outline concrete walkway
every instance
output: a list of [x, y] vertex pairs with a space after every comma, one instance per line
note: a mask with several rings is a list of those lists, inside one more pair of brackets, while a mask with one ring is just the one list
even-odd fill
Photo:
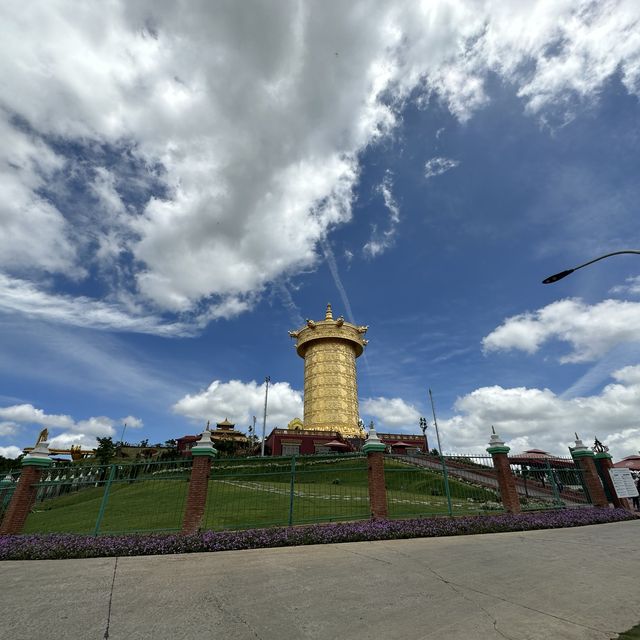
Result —
[[187, 555], [0, 563], [0, 638], [9, 640], [62, 639], [210, 639], [233, 640], [340, 639], [537, 639], [609, 640], [640, 621], [640, 521], [568, 529], [432, 539], [421, 539]]

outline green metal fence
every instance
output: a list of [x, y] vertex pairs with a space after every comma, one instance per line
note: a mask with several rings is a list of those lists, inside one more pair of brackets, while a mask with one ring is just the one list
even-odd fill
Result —
[[38, 489], [36, 502], [26, 521], [25, 533], [47, 532], [108, 533], [179, 530], [181, 526], [192, 463], [190, 458], [178, 461], [146, 462], [133, 464], [93, 465], [73, 465], [50, 468], [36, 485]]
[[436, 515], [467, 515], [492, 512], [499, 512], [503, 510], [499, 496], [497, 480], [490, 456], [457, 456], [453, 457], [425, 456], [386, 456], [385, 461], [385, 479], [389, 517], [414, 517]]
[[522, 510], [535, 510], [582, 507], [591, 505], [591, 499], [585, 483], [583, 470], [576, 466], [572, 458], [553, 458], [536, 460], [532, 459], [528, 464], [522, 463], [511, 463], [511, 469], [516, 479], [516, 487], [520, 500]]
[[[207, 530], [228, 530], [270, 526], [366, 519], [370, 516], [367, 456], [358, 453], [344, 455], [226, 459], [213, 459], [202, 529]], [[176, 461], [150, 462], [101, 466], [86, 464], [54, 466], [46, 471], [37, 486], [37, 500], [25, 526], [24, 533], [69, 532], [90, 534], [181, 530], [192, 465], [192, 458]], [[389, 518], [443, 515], [469, 515], [503, 511], [496, 474], [491, 456], [386, 455], [384, 462]], [[590, 504], [581, 472], [570, 459], [531, 465], [512, 465], [523, 509], [565, 508]], [[13, 475], [0, 487], [0, 515], [8, 504], [17, 476]]]
[[245, 461], [217, 460], [213, 462], [203, 527], [210, 530], [237, 529], [278, 525], [291, 525], [315, 522], [341, 521], [368, 518], [370, 513], [369, 509], [366, 455], [356, 454], [351, 456], [271, 458], [267, 460]]

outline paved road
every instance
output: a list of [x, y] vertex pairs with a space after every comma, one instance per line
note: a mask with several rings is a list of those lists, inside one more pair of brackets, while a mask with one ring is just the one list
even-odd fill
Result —
[[226, 640], [342, 639], [372, 640], [543, 639], [606, 640], [640, 622], [640, 521], [568, 529], [432, 539], [421, 539], [187, 555], [55, 561], [0, 562], [0, 638], [10, 640], [58, 639], [171, 640], [208, 638]]

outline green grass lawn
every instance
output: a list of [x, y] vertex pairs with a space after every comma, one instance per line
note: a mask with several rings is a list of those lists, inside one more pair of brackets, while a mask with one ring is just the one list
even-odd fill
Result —
[[618, 636], [617, 640], [640, 640], [640, 624], [623, 633]]
[[[366, 457], [339, 460], [302, 460], [297, 462], [292, 498], [291, 461], [216, 461], [213, 466], [203, 526], [207, 529], [217, 530], [332, 521], [342, 521], [368, 518], [369, 511]], [[189, 485], [185, 476], [166, 478], [140, 479], [131, 483], [125, 481], [112, 483], [99, 533], [113, 533], [135, 531], [176, 530], [180, 528]], [[448, 514], [448, 508], [442, 475], [436, 472], [406, 465], [395, 461], [387, 461], [385, 468], [390, 518]], [[105, 489], [101, 486], [88, 488], [37, 503], [26, 524], [25, 533], [48, 532], [93, 533]], [[496, 500], [495, 492], [450, 478], [450, 489], [454, 514], [461, 515], [485, 512]]]

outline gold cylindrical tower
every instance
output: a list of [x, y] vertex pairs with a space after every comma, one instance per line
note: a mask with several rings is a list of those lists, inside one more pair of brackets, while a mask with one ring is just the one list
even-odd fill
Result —
[[354, 325], [345, 321], [343, 317], [333, 319], [331, 305], [328, 303], [324, 321], [307, 320], [306, 326], [296, 331], [292, 331], [288, 334], [297, 340], [296, 347], [297, 352], [304, 360], [304, 429], [339, 431], [345, 437], [360, 436], [357, 384], [356, 375], [356, 358], [361, 355], [368, 341], [363, 337], [369, 327]]

